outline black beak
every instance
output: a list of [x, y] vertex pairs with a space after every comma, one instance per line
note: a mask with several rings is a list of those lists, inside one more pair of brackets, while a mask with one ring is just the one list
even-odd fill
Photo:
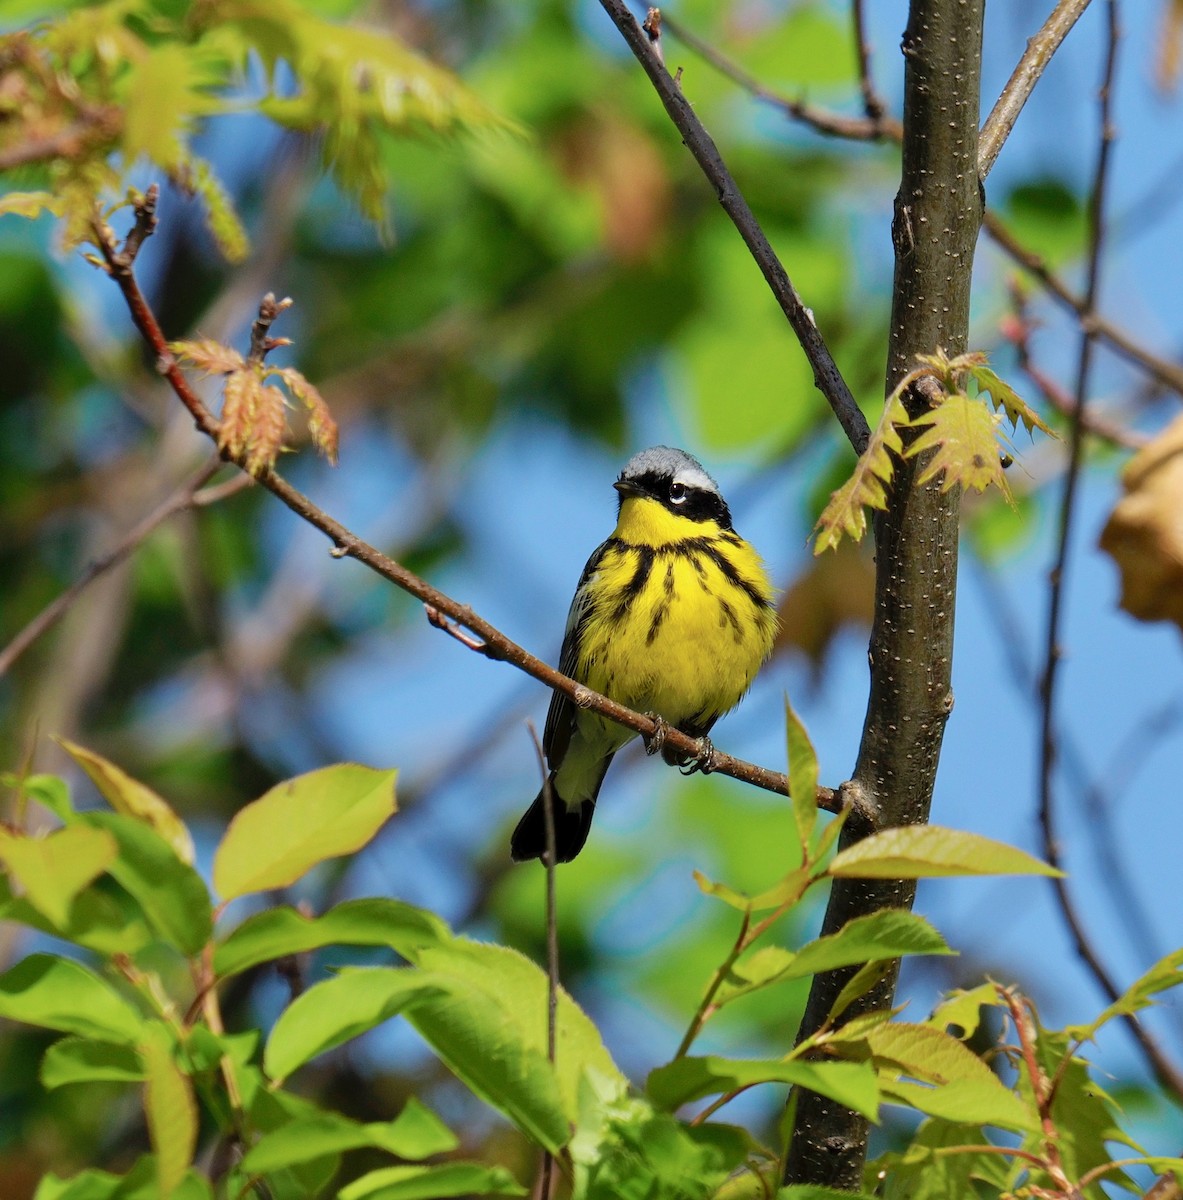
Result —
[[635, 483], [631, 481], [623, 479], [619, 479], [613, 485], [616, 490], [620, 493], [622, 498], [634, 495], [641, 495], [645, 494], [643, 489]]

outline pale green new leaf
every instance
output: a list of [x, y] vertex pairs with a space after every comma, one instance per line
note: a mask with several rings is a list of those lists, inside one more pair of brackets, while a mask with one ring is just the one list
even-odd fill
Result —
[[844, 1012], [857, 1000], [868, 994], [893, 968], [891, 958], [865, 963], [845, 984], [834, 1001], [827, 1015], [827, 1024], [833, 1025]]
[[267, 909], [250, 917], [230, 933], [214, 950], [214, 969], [219, 978], [231, 976], [264, 962], [333, 945], [389, 946], [405, 958], [415, 949], [450, 939], [451, 934], [443, 920], [432, 913], [397, 900], [375, 897], [344, 902], [318, 917], [309, 917], [288, 906]]
[[973, 1181], [982, 1180], [992, 1185], [992, 1195], [1006, 1190], [1007, 1158], [988, 1150], [943, 1154], [938, 1151], [959, 1147], [988, 1146], [988, 1141], [980, 1126], [949, 1122], [936, 1117], [924, 1120], [905, 1151], [889, 1153], [869, 1164], [866, 1178], [882, 1177], [882, 1200], [950, 1200], [954, 1198], [978, 1196]]
[[817, 818], [817, 789], [819, 770], [817, 755], [804, 725], [786, 696], [785, 701], [786, 727], [791, 804], [803, 855], [809, 857], [810, 841]]
[[170, 1200], [187, 1174], [195, 1151], [198, 1128], [198, 1116], [190, 1079], [174, 1064], [170, 1036], [162, 1024], [148, 1026], [148, 1036], [139, 1044], [139, 1053], [145, 1070], [144, 1107], [149, 1135], [156, 1158], [157, 1179], [161, 1200]]
[[135, 1043], [143, 1034], [144, 1018], [108, 984], [79, 963], [45, 954], [35, 953], [20, 960], [0, 977], [0, 1016], [40, 1027], [118, 1043]]
[[893, 1096], [927, 1113], [954, 1121], [978, 1125], [995, 1125], [1024, 1132], [1039, 1128], [1037, 1115], [1021, 1098], [1005, 1086], [989, 1067], [958, 1039], [930, 1025], [888, 1022], [867, 1030], [864, 1035], [879, 1069], [879, 1084], [885, 1096]]
[[973, 1037], [980, 1025], [981, 1009], [985, 1007], [1005, 1007], [995, 984], [989, 981], [971, 989], [953, 991], [935, 1009], [927, 1022], [937, 1028], [944, 1029], [951, 1025], [957, 1027], [961, 1032], [959, 1036], [964, 1040]]
[[214, 856], [213, 883], [224, 900], [253, 892], [289, 886], [321, 861], [355, 852], [369, 842], [396, 809], [394, 785], [396, 770], [378, 770], [355, 764], [341, 764], [313, 771], [277, 785], [235, 815]]
[[834, 877], [891, 878], [904, 879], [949, 876], [974, 876], [1008, 874], [1058, 876], [1062, 873], [1019, 849], [969, 832], [930, 825], [894, 827], [872, 835], [839, 852], [831, 862], [827, 873]]
[[1087, 1025], [1069, 1027], [1064, 1031], [1076, 1041], [1088, 1041], [1094, 1038], [1100, 1028], [1114, 1018], [1135, 1013], [1149, 1006], [1157, 994], [1183, 984], [1183, 949], [1179, 949], [1165, 956], [1156, 963], [1100, 1014], [1094, 1021]]
[[32, 219], [39, 217], [43, 211], [59, 216], [60, 206], [56, 198], [49, 192], [37, 191], [35, 192], [10, 192], [0, 198], [0, 216], [10, 214]]
[[907, 448], [905, 455], [910, 458], [932, 451], [916, 481], [918, 485], [941, 476], [941, 490], [946, 492], [956, 486], [981, 492], [994, 483], [1009, 500], [1010, 490], [1003, 470], [999, 442], [1002, 415], [991, 411], [983, 400], [958, 392], [946, 395], [936, 407], [921, 414], [909, 423], [912, 427], [925, 429]]
[[887, 500], [887, 489], [894, 475], [895, 465], [893, 457], [903, 455], [903, 442], [897, 426], [907, 424], [908, 418], [898, 388], [887, 400], [879, 423], [866, 448], [860, 456], [850, 479], [832, 495], [815, 526], [817, 536], [814, 547], [814, 555], [836, 546], [844, 535], [858, 542], [866, 532], [866, 508], [885, 509]]
[[118, 849], [114, 837], [103, 831], [75, 824], [41, 837], [29, 837], [12, 833], [0, 826], [0, 861], [20, 886], [29, 902], [59, 927], [67, 926], [75, 897], [115, 860]]
[[646, 1091], [657, 1107], [671, 1111], [690, 1101], [711, 1095], [725, 1094], [760, 1083], [772, 1082], [799, 1085], [826, 1096], [872, 1120], [877, 1120], [879, 1094], [874, 1071], [868, 1062], [784, 1060], [733, 1060], [716, 1056], [698, 1057], [683, 1056], [653, 1070], [646, 1081]]
[[182, 862], [192, 865], [194, 859], [194, 846], [188, 829], [168, 803], [153, 790], [130, 776], [119, 767], [100, 755], [66, 739], [59, 737], [58, 742], [85, 771], [101, 794], [115, 811], [137, 819], [147, 824], [170, 845]]
[[[780, 1189], [776, 1194], [776, 1200], [878, 1200], [873, 1194], [861, 1191], [855, 1192], [840, 1190], [817, 1184], [793, 1184]], [[762, 1195], [762, 1193], [754, 1193], [754, 1197]]]

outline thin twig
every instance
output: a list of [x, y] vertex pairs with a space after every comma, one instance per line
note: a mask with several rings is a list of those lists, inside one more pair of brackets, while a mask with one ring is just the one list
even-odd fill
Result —
[[865, 24], [862, 0], [852, 0], [852, 24], [854, 33], [860, 88], [866, 118], [877, 126], [881, 126], [886, 114], [886, 106], [874, 86], [870, 61], [870, 46], [866, 36]]
[[983, 180], [988, 176], [1019, 115], [1055, 53], [1089, 4], [1091, 0], [1060, 0], [1038, 32], [1029, 40], [1025, 51], [981, 129], [979, 136], [978, 155], [979, 176]]
[[683, 141], [716, 191], [717, 198], [743, 238], [798, 339], [812, 367], [815, 384], [827, 400], [856, 453], [861, 453], [870, 438], [869, 426], [838, 369], [810, 313], [803, 303], [788, 275], [722, 159], [715, 144], [684, 95], [678, 82], [670, 75], [647, 34], [637, 22], [623, 0], [600, 0], [602, 6], [618, 29], [652, 83]]
[[[651, 717], [628, 708], [557, 671], [510, 639], [492, 624], [356, 536], [271, 469], [257, 473], [255, 481], [273, 494], [299, 517], [326, 535], [333, 543], [333, 557], [354, 559], [473, 635], [473, 647], [487, 657], [510, 664], [571, 699], [578, 707], [594, 711], [646, 737], [653, 737], [660, 725]], [[198, 429], [216, 441], [219, 425], [178, 366], [155, 316], [142, 293], [130, 264], [121, 260], [112, 231], [96, 223], [95, 237], [109, 272], [125, 298], [132, 320], [157, 358], [158, 369], [192, 417]], [[710, 763], [711, 772], [724, 774], [774, 793], [789, 794], [786, 774], [773, 771], [715, 750]], [[692, 760], [701, 750], [700, 742], [675, 728], [666, 728], [666, 744]], [[837, 812], [843, 807], [837, 791], [828, 787], [818, 788], [818, 806], [826, 811]], [[222, 457], [242, 466], [225, 451]]]
[[[557, 1052], [557, 1020], [559, 977], [559, 953], [557, 927], [555, 825], [552, 804], [552, 790], [542, 745], [533, 721], [527, 720], [526, 724], [535, 748], [542, 779], [542, 792], [546, 853], [544, 865], [546, 873], [545, 899], [547, 963], [547, 1049], [549, 1062], [554, 1066]], [[555, 1179], [553, 1155], [545, 1149], [541, 1160], [537, 1192], [540, 1200], [550, 1200]]]
[[[1052, 866], [1061, 867], [1062, 860], [1056, 824], [1054, 774], [1058, 758], [1055, 706], [1056, 687], [1061, 656], [1060, 635], [1070, 545], [1083, 458], [1088, 391], [1096, 334], [1086, 319], [1095, 310], [1099, 289], [1105, 230], [1105, 201], [1113, 141], [1112, 98], [1120, 33], [1116, 0], [1107, 0], [1107, 45], [1099, 98], [1099, 147], [1088, 208], [1089, 249], [1081, 335], [1064, 487], [1060, 507], [1058, 540], [1052, 569], [1041, 690], [1041, 721], [1039, 787], [1039, 816], [1045, 858]], [[1077, 952], [1108, 999], [1115, 1002], [1121, 992], [1089, 938], [1063, 876], [1051, 880], [1061, 911]], [[1167, 1058], [1133, 1013], [1122, 1016], [1161, 1084], [1183, 1100], [1183, 1073]]]
[[[189, 509], [212, 503], [214, 498], [199, 490], [222, 467], [221, 458], [214, 456], [160, 504], [142, 519], [106, 554], [90, 563], [70, 586], [53, 600], [22, 628], [0, 652], [0, 677], [6, 674], [15, 662], [33, 643], [62, 619], [78, 597], [90, 584], [123, 561], [162, 524], [174, 516]], [[227, 494], [228, 485], [220, 485], [212, 491], [218, 499]]]

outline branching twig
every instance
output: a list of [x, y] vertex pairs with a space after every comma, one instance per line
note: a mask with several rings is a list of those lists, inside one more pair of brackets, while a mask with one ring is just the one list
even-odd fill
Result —
[[855, 451], [861, 453], [870, 436], [869, 426], [838, 369], [808, 309], [804, 305], [780, 261], [722, 159], [715, 144], [673, 77], [669, 74], [650, 37], [635, 20], [624, 0], [600, 0], [602, 6], [615, 24], [652, 83], [683, 141], [716, 191], [717, 197], [751, 252], [813, 368], [815, 384], [826, 398]]
[[[333, 543], [334, 557], [352, 558], [423, 602], [434, 613], [433, 624], [447, 617], [465, 635], [460, 639], [486, 656], [510, 664], [571, 699], [578, 707], [593, 710], [646, 737], [653, 737], [659, 726], [651, 717], [628, 708], [558, 672], [507, 637], [492, 624], [362, 540], [272, 470], [264, 469], [256, 475], [256, 481], [279, 499], [299, 517], [326, 535]], [[216, 441], [219, 424], [191, 386], [168, 348], [167, 341], [137, 282], [130, 263], [124, 262], [110, 230], [96, 223], [96, 240], [111, 276], [121, 290], [134, 323], [157, 358], [158, 368], [192, 416], [198, 429]], [[711, 758], [710, 769], [772, 792], [788, 794], [787, 776], [715, 750]], [[697, 740], [674, 728], [666, 729], [666, 743], [692, 760], [701, 749]], [[841, 810], [841, 801], [836, 790], [824, 786], [818, 789], [818, 806], [833, 813]]]
[[215, 456], [165, 500], [142, 519], [105, 555], [89, 564], [77, 579], [20, 630], [0, 652], [0, 676], [6, 674], [15, 662], [34, 642], [63, 618], [79, 595], [94, 581], [124, 560], [163, 523], [179, 513], [195, 507], [202, 507], [250, 485], [250, 476], [242, 476], [205, 490], [200, 490], [222, 465], [219, 457]]
[[1029, 40], [1025, 51], [981, 129], [979, 136], [978, 165], [980, 178], [984, 180], [990, 172], [1021, 111], [1056, 51], [1089, 4], [1091, 0], [1060, 0], [1039, 31]]
[[877, 126], [881, 126], [886, 114], [886, 106], [874, 86], [870, 63], [870, 48], [866, 35], [862, 0], [852, 0], [852, 23], [854, 32], [860, 87], [866, 118]]
[[[1099, 99], [1099, 148], [1088, 209], [1089, 251], [1081, 337], [1069, 440], [1069, 454], [1060, 509], [1057, 547], [1050, 577], [1050, 591], [1041, 692], [1041, 725], [1039, 783], [1039, 816], [1045, 859], [1058, 868], [1062, 861], [1055, 819], [1054, 773], [1058, 757], [1055, 711], [1056, 684], [1062, 652], [1059, 641], [1070, 543], [1083, 458], [1088, 391], [1096, 334], [1086, 321], [1096, 308], [1105, 231], [1105, 200], [1114, 134], [1112, 124], [1112, 94], [1120, 33], [1116, 0], [1107, 0], [1108, 40]], [[1061, 911], [1078, 954], [1108, 999], [1114, 1002], [1121, 993], [1087, 934], [1063, 876], [1052, 880]], [[1183, 1100], [1183, 1074], [1163, 1053], [1133, 1013], [1122, 1017], [1142, 1049], [1161, 1085]]]

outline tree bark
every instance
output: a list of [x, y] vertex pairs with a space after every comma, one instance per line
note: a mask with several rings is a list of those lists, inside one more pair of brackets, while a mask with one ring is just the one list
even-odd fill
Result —
[[[896, 259], [886, 387], [889, 393], [914, 363], [914, 355], [942, 348], [953, 355], [966, 350], [973, 257], [982, 215], [982, 196], [977, 167], [980, 67], [984, 0], [912, 0], [902, 48], [906, 59], [902, 177], [892, 225]], [[875, 522], [877, 575], [875, 614], [869, 648], [871, 693], [852, 782], [877, 818], [846, 824], [841, 845], [848, 845], [879, 829], [927, 822], [945, 725], [952, 708], [951, 673], [958, 539], [958, 491], [940, 492], [939, 481], [915, 487], [923, 461], [899, 461], [887, 508]], [[865, 1118], [821, 1096], [801, 1090], [785, 1170], [785, 1181], [854, 1190], [861, 1186], [868, 1131]], [[887, 907], [911, 907], [916, 889], [912, 881], [834, 880], [822, 933], [833, 933], [851, 919]], [[822, 1024], [853, 968], [815, 978], [799, 1036], [807, 1036]], [[891, 1006], [899, 962], [884, 980], [846, 1013], [846, 1018]], [[923, 400], [904, 398], [912, 412]]]

